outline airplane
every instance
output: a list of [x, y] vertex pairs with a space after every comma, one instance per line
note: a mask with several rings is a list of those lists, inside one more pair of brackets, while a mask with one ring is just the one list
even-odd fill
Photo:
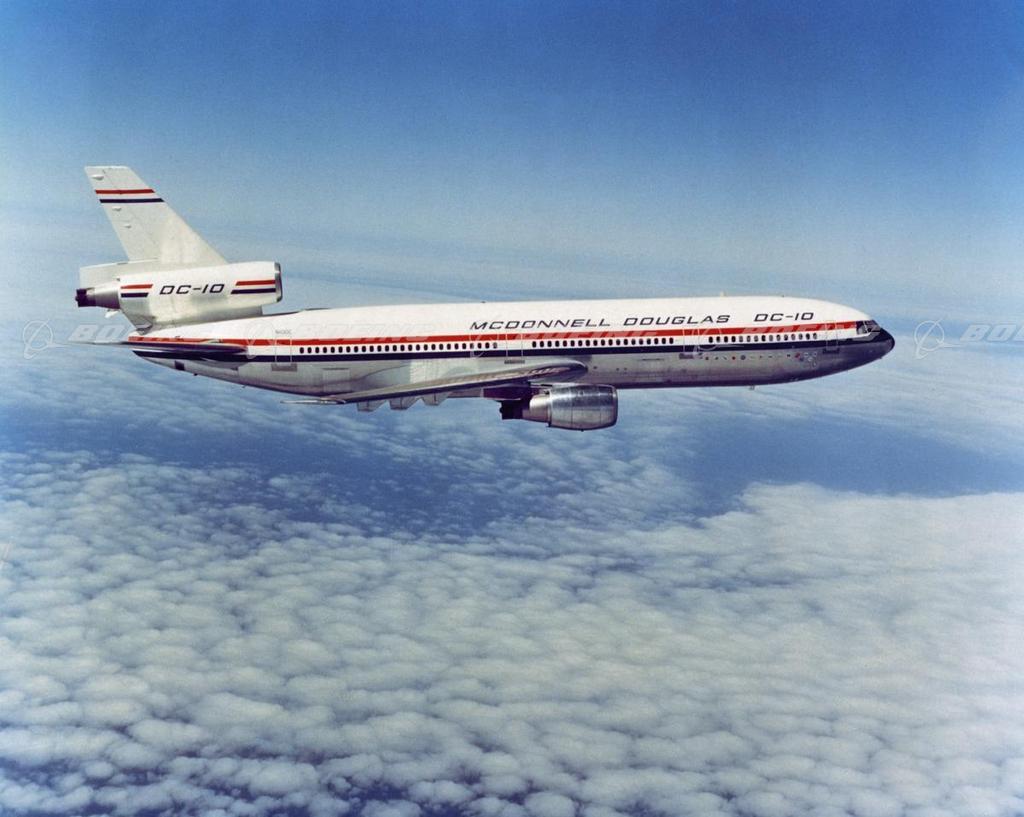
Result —
[[263, 308], [282, 300], [281, 265], [272, 261], [228, 262], [182, 220], [155, 190], [125, 166], [88, 166], [85, 172], [127, 255], [128, 261], [82, 267], [75, 301], [79, 307], [103, 307], [130, 320], [136, 330], [117, 344], [149, 361], [179, 371], [294, 395], [288, 402], [325, 405], [355, 404], [360, 411], [372, 411], [386, 403], [393, 409], [406, 410], [418, 400], [435, 407], [449, 397], [479, 397], [498, 402], [501, 418], [538, 422], [557, 429], [586, 430], [608, 428], [617, 422], [619, 389], [713, 386], [755, 386], [798, 381], [845, 371], [878, 360], [894, 348], [894, 338], [866, 313], [843, 305], [806, 298], [770, 296], [493, 302], [351, 307], [264, 314]]

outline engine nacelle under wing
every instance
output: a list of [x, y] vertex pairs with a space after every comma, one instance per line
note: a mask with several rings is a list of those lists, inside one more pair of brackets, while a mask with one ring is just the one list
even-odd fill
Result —
[[[139, 328], [160, 327], [262, 315], [262, 306], [280, 301], [283, 295], [280, 266], [274, 262], [245, 262], [214, 266], [165, 269], [144, 264], [113, 264], [89, 269], [89, 274], [94, 281], [104, 269], [109, 271], [107, 280], [76, 290], [77, 306], [97, 306], [120, 311]], [[86, 279], [83, 269], [83, 284]]]
[[545, 423], [550, 427], [574, 430], [594, 430], [613, 426], [617, 420], [617, 392], [614, 387], [581, 385], [553, 387], [534, 395], [527, 400], [502, 405], [502, 417], [508, 419], [519, 419]]

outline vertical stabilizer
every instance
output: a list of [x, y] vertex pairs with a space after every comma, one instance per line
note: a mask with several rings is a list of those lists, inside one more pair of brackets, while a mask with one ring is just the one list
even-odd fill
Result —
[[129, 168], [122, 166], [90, 166], [85, 168], [86, 174], [124, 249], [130, 262], [149, 261], [166, 264], [214, 266], [226, 263], [225, 259], [183, 221], [158, 194]]

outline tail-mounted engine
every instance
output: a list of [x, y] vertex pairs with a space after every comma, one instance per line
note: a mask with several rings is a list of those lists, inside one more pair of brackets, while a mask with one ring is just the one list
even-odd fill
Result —
[[143, 262], [86, 267], [82, 271], [82, 287], [75, 292], [78, 307], [95, 306], [120, 311], [139, 328], [146, 328], [250, 317], [262, 314], [262, 307], [279, 301], [283, 298], [280, 265], [274, 262], [249, 262], [200, 267], [181, 267], [168, 269], [166, 265]]
[[79, 306], [95, 306], [121, 311], [139, 330], [262, 315], [262, 306], [282, 300], [280, 266], [273, 262], [250, 262], [230, 264], [194, 230], [160, 196], [130, 168], [122, 166], [88, 166], [85, 172], [126, 254], [128, 262], [82, 267], [76, 301]]
[[575, 430], [594, 430], [609, 427], [615, 424], [617, 419], [617, 393], [615, 388], [610, 386], [580, 386], [552, 387], [523, 400], [501, 402], [501, 419], [519, 419], [545, 423], [550, 427]]

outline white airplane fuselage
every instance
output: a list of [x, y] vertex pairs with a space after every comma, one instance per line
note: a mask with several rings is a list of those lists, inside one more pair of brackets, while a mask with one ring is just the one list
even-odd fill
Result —
[[[245, 346], [245, 355], [236, 360], [212, 360], [200, 353], [136, 351], [139, 355], [172, 368], [255, 387], [312, 396], [356, 392], [495, 368], [495, 364], [517, 364], [569, 359], [580, 361], [587, 369], [572, 382], [630, 388], [757, 385], [797, 381], [851, 369], [880, 358], [893, 347], [893, 338], [861, 311], [825, 301], [786, 297], [722, 297], [706, 298], [469, 303], [319, 309], [158, 330], [132, 338], [172, 344], [214, 341]], [[461, 389], [449, 396], [487, 396], [487, 389]]]

